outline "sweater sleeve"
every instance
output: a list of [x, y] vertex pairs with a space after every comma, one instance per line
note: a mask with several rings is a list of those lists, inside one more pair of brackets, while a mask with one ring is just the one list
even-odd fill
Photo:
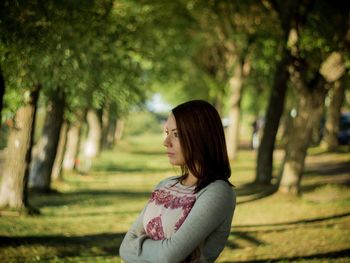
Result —
[[140, 250], [143, 240], [147, 238], [147, 237], [144, 230], [142, 220], [145, 208], [143, 210], [137, 219], [133, 224], [126, 234], [120, 246], [119, 250], [119, 254], [121, 258], [127, 262], [131, 262], [135, 263], [142, 262], [149, 262], [138, 257], [138, 254], [140, 254]]
[[[223, 231], [222, 225], [229, 223], [230, 226], [235, 206], [235, 197], [232, 188], [226, 183], [222, 181], [215, 181], [206, 188], [199, 194], [194, 206], [179, 230], [172, 236], [168, 239], [154, 241], [148, 238], [140, 239], [138, 245], [139, 245], [138, 256], [134, 258], [134, 262], [148, 262], [171, 263], [177, 263], [183, 261], [197, 247], [202, 244], [207, 240], [211, 240], [211, 234], [216, 233], [215, 239], [219, 243], [209, 242], [209, 246], [218, 246], [213, 248], [217, 252], [209, 262], [213, 262], [225, 246], [230, 230], [229, 226]], [[221, 231], [221, 234], [217, 234]], [[206, 248], [210, 250], [210, 247]]]

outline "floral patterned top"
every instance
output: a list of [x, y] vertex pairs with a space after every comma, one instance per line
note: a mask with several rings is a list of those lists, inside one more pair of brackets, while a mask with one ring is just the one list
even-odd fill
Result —
[[191, 210], [196, 200], [194, 192], [195, 187], [188, 187], [183, 185], [177, 181], [170, 181], [169, 183], [162, 187], [153, 191], [150, 199], [146, 207], [143, 218], [143, 223], [146, 234], [153, 240], [161, 240], [166, 239], [173, 235], [181, 226], [184, 221]]
[[[216, 180], [195, 194], [193, 192], [194, 188], [189, 188], [178, 183], [179, 176], [174, 176], [163, 180], [158, 184], [153, 192], [149, 201], [129, 230], [126, 234], [120, 246], [119, 252], [122, 259], [128, 263], [143, 263], [147, 262], [162, 263], [197, 262], [213, 263], [224, 248], [230, 232], [232, 220], [236, 202], [235, 193], [231, 186], [222, 180]], [[194, 254], [196, 261], [192, 261]], [[190, 257], [190, 261], [186, 260]]]

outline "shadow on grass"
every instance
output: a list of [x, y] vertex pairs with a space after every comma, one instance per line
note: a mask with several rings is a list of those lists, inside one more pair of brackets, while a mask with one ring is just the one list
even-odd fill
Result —
[[318, 156], [326, 154], [343, 154], [350, 153], [350, 145], [338, 145], [338, 147], [336, 149], [332, 150], [328, 150], [320, 148], [318, 148], [318, 151], [311, 154], [314, 156]]
[[9, 247], [16, 248], [22, 246], [38, 246], [51, 247], [55, 249], [55, 254], [47, 257], [58, 257], [62, 258], [66, 257], [79, 256], [119, 256], [119, 248], [125, 233], [101, 233], [99, 234], [76, 236], [53, 235], [33, 236], [20, 236], [14, 237], [0, 236], [0, 248]]
[[348, 187], [350, 187], [350, 176], [347, 178], [334, 178], [333, 180], [325, 182], [310, 184], [306, 185], [302, 185], [301, 188], [300, 187], [302, 193], [304, 193], [311, 192], [320, 187], [328, 184], [335, 185], [342, 185]]
[[[315, 228], [320, 226], [314, 223], [317, 223], [334, 219], [346, 217], [350, 216], [350, 212], [340, 214], [327, 217], [317, 218], [302, 220], [293, 221], [281, 223], [268, 224], [252, 225], [241, 225], [231, 227], [234, 229], [230, 234], [231, 238], [227, 241], [226, 246], [232, 249], [241, 249], [247, 246], [245, 245], [240, 245], [241, 241], [255, 247], [267, 245], [265, 242], [256, 237], [256, 233], [275, 232], [290, 230], [290, 226], [295, 227], [300, 227], [299, 224], [315, 224]], [[227, 262], [260, 262], [287, 262], [296, 260], [319, 259], [334, 258], [345, 257], [349, 257], [349, 253], [350, 249], [343, 249], [343, 250], [321, 253], [310, 255], [300, 255], [292, 257], [271, 258], [265, 259], [249, 259], [237, 261], [224, 261]], [[258, 229], [253, 229], [258, 227], [277, 227], [279, 226], [283, 226], [283, 228]], [[243, 228], [252, 228], [252, 230], [235, 230], [240, 227]], [[332, 227], [332, 225], [328, 225], [327, 227]]]
[[117, 200], [124, 199], [144, 199], [150, 197], [150, 192], [144, 191], [129, 191], [107, 190], [84, 190], [80, 191], [65, 193], [55, 193], [47, 195], [41, 195], [33, 193], [30, 197], [30, 201], [37, 207], [40, 208], [45, 206], [48, 207], [62, 206], [67, 205], [79, 203], [84, 203], [89, 202], [89, 206], [96, 204], [106, 205], [106, 204], [119, 202]]
[[159, 167], [148, 167], [145, 165], [141, 165], [137, 166], [137, 165], [128, 166], [124, 164], [119, 165], [115, 163], [111, 162], [110, 163], [99, 165], [94, 166], [91, 171], [94, 172], [113, 172], [134, 173], [152, 173], [165, 172], [169, 170], [169, 167], [163, 167], [165, 168]]
[[300, 220], [285, 222], [276, 223], [268, 224], [247, 225], [236, 225], [232, 227], [233, 229], [238, 228], [248, 228], [263, 227], [282, 226], [286, 226], [304, 224], [309, 224], [314, 223], [321, 222], [334, 219], [346, 217], [350, 216], [350, 212], [346, 212], [346, 213], [339, 214], [326, 217], [321, 217], [317, 218]]
[[317, 174], [317, 176], [321, 175], [325, 175], [327, 176], [332, 175], [349, 174], [350, 172], [350, 162], [335, 162], [337, 163], [331, 162], [322, 162], [324, 163], [319, 163], [312, 165], [311, 164], [309, 168], [307, 168], [304, 174], [309, 177], [313, 176], [313, 175]]
[[[235, 241], [238, 238], [242, 240], [244, 240], [253, 245], [256, 246], [264, 245], [265, 243], [259, 240], [246, 232], [236, 231], [230, 233], [230, 236], [233, 236]], [[230, 239], [229, 239], [226, 244], [226, 246], [232, 249], [236, 249], [241, 247], [236, 243]]]
[[[301, 192], [304, 193], [312, 191], [321, 186], [328, 184], [335, 184], [347, 186], [350, 186], [350, 162], [343, 162], [331, 163], [327, 162], [321, 164], [313, 165], [312, 168], [308, 168], [305, 172], [305, 176], [309, 178], [314, 177], [318, 179], [316, 183], [305, 185], [301, 185]], [[237, 204], [240, 204], [255, 201], [269, 196], [275, 193], [278, 189], [278, 185], [265, 185], [253, 183], [248, 183], [239, 186], [235, 189], [238, 197], [239, 197]], [[325, 176], [324, 180], [318, 178], [321, 176]]]
[[261, 192], [265, 192], [269, 190], [271, 190], [275, 188], [275, 186], [271, 185], [266, 185], [254, 183], [244, 183], [246, 184], [239, 185], [239, 186], [235, 188], [236, 194], [239, 196], [244, 196], [261, 193]]
[[[335, 251], [330, 252], [320, 253], [304, 256], [286, 257], [279, 258], [261, 259], [250, 259], [239, 261], [233, 261], [236, 263], [243, 263], [248, 262], [255, 263], [282, 262], [286, 262], [290, 261], [291, 262], [296, 260], [321, 259], [333, 259], [345, 257], [349, 257], [350, 251], [350, 249], [345, 249], [341, 250]], [[224, 261], [224, 263], [233, 263], [229, 261], [228, 261]]]
[[325, 163], [314, 165], [306, 170], [304, 174], [306, 178], [312, 180], [314, 179], [318, 181], [311, 184], [301, 185], [301, 192], [304, 193], [308, 192], [313, 191], [317, 188], [324, 185], [329, 184], [343, 185], [349, 187], [350, 185], [350, 162], [333, 163], [325, 162]]
[[240, 204], [255, 201], [269, 196], [273, 194], [277, 191], [278, 187], [277, 185], [265, 185], [253, 183], [247, 183], [235, 188], [238, 198], [237, 204]]
[[128, 152], [132, 154], [143, 155], [148, 155], [161, 156], [159, 157], [163, 156], [166, 156], [166, 152], [165, 150], [163, 151], [159, 150], [155, 151], [145, 150], [133, 150]]

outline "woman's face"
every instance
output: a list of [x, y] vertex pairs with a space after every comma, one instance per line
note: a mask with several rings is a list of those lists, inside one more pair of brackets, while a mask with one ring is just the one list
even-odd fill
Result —
[[173, 114], [171, 113], [168, 118], [164, 126], [164, 129], [165, 137], [163, 145], [167, 148], [167, 153], [169, 160], [169, 162], [173, 165], [184, 165], [185, 163], [184, 157], [183, 154], [180, 143], [178, 131], [177, 130], [175, 118]]

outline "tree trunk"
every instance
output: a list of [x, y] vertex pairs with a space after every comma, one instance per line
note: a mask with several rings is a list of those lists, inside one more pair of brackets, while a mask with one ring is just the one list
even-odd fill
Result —
[[313, 127], [319, 125], [324, 108], [324, 101], [328, 90], [327, 88], [340, 79], [345, 74], [345, 65], [342, 54], [338, 52], [332, 52], [322, 63], [318, 72], [315, 73], [315, 78], [308, 83], [305, 77], [308, 69], [307, 64], [301, 63], [293, 63], [291, 70], [291, 79], [295, 89], [298, 94], [298, 111], [292, 127], [293, 132], [289, 133], [288, 143], [286, 149], [286, 153], [278, 192], [296, 195], [300, 194], [300, 184], [303, 174], [305, 158], [310, 141]]
[[102, 115], [100, 111], [99, 112], [94, 109], [90, 109], [87, 113], [86, 117], [88, 128], [88, 132], [87, 137], [84, 143], [83, 154], [79, 160], [79, 162], [77, 165], [77, 169], [79, 172], [84, 174], [89, 172], [90, 168], [91, 168], [93, 159], [99, 155], [101, 151], [102, 135]]
[[42, 135], [36, 147], [38, 151], [36, 155], [33, 159], [33, 162], [31, 166], [29, 181], [29, 187], [37, 191], [46, 192], [51, 192], [51, 177], [53, 166], [55, 160], [61, 127], [63, 122], [64, 106], [65, 99], [62, 90], [56, 90], [49, 99]]
[[213, 103], [220, 116], [222, 116], [223, 110], [223, 106], [224, 102], [223, 104], [224, 92], [224, 88], [221, 88], [221, 84], [220, 83], [220, 88], [218, 88], [214, 103]]
[[115, 132], [114, 137], [115, 142], [117, 142], [122, 138], [125, 124], [125, 120], [121, 118], [120, 118], [116, 120], [116, 128]]
[[284, 32], [282, 56], [281, 60], [278, 64], [274, 78], [274, 81], [266, 115], [266, 119], [261, 143], [258, 152], [256, 176], [255, 182], [266, 184], [270, 184], [272, 179], [273, 165], [273, 155], [276, 137], [278, 130], [281, 117], [282, 116], [289, 77], [288, 67], [291, 61], [291, 57], [294, 56], [297, 51], [297, 44], [298, 38], [297, 29], [301, 27], [305, 21], [308, 9], [312, 4], [314, 0], [296, 1], [273, 1], [271, 0], [270, 3], [278, 14], [280, 21], [281, 27]]
[[229, 79], [230, 89], [230, 105], [229, 116], [230, 122], [227, 133], [227, 149], [229, 158], [233, 160], [237, 158], [238, 145], [239, 139], [239, 134], [240, 112], [240, 107], [242, 87], [243, 77], [243, 70], [242, 72], [243, 63], [238, 63], [234, 70], [233, 76]]
[[66, 146], [67, 138], [67, 127], [68, 125], [66, 121], [64, 121], [61, 128], [57, 150], [56, 156], [52, 170], [52, 174], [51, 176], [52, 180], [56, 180], [63, 181], [62, 167], [63, 161], [64, 151]]
[[289, 78], [288, 67], [290, 60], [290, 55], [288, 51], [284, 48], [281, 61], [278, 63], [273, 85], [265, 118], [265, 122], [264, 126], [262, 139], [258, 151], [257, 164], [256, 177], [255, 182], [265, 184], [270, 184], [272, 179], [273, 163], [273, 154], [275, 146], [275, 142], [278, 129], [280, 121], [283, 111], [285, 102], [285, 98], [287, 89], [287, 83]]
[[108, 103], [103, 107], [102, 112], [102, 128], [101, 145], [102, 149], [106, 149], [108, 148], [107, 141], [108, 131], [110, 124], [109, 126], [110, 120], [110, 106]]
[[345, 86], [344, 82], [345, 77], [333, 83], [333, 87], [330, 91], [329, 97], [330, 101], [327, 111], [327, 115], [325, 124], [324, 129], [324, 135], [321, 143], [322, 147], [330, 151], [335, 149], [338, 145], [338, 139], [337, 134], [338, 136], [340, 121], [341, 109], [345, 96]]
[[100, 116], [99, 115], [96, 110], [92, 109], [90, 109], [87, 114], [88, 131], [88, 135], [85, 143], [84, 152], [84, 156], [87, 158], [91, 159], [99, 155], [101, 148], [101, 147], [102, 125]]
[[3, 100], [5, 92], [5, 81], [1, 68], [0, 69], [0, 128], [2, 125], [2, 116]]
[[75, 167], [77, 158], [78, 158], [79, 149], [80, 141], [81, 135], [80, 137], [81, 129], [81, 122], [79, 119], [78, 121], [69, 123], [69, 126], [67, 134], [67, 139], [64, 156], [63, 161], [63, 170], [66, 171], [72, 171]]
[[108, 127], [107, 131], [106, 142], [106, 147], [107, 149], [111, 149], [114, 146], [115, 142], [115, 135], [117, 127], [117, 121], [116, 116], [112, 115], [114, 114], [110, 112]]
[[281, 179], [278, 191], [285, 194], [298, 195], [300, 194], [300, 184], [304, 169], [305, 158], [310, 141], [313, 127], [319, 123], [322, 115], [326, 90], [321, 83], [320, 86], [310, 92], [304, 86], [303, 91], [299, 92], [298, 101], [298, 106], [297, 115], [293, 122], [293, 132], [289, 133], [288, 143], [286, 149], [286, 153], [282, 173]]
[[30, 93], [29, 101], [17, 111], [14, 121], [14, 126], [11, 128], [8, 143], [6, 159], [4, 169], [2, 175], [2, 181], [0, 191], [0, 207], [9, 207], [16, 210], [29, 209], [27, 187], [29, 172], [29, 168], [31, 160], [31, 152], [33, 143], [33, 139], [35, 127], [35, 121], [39, 91], [39, 86], [36, 86]]

